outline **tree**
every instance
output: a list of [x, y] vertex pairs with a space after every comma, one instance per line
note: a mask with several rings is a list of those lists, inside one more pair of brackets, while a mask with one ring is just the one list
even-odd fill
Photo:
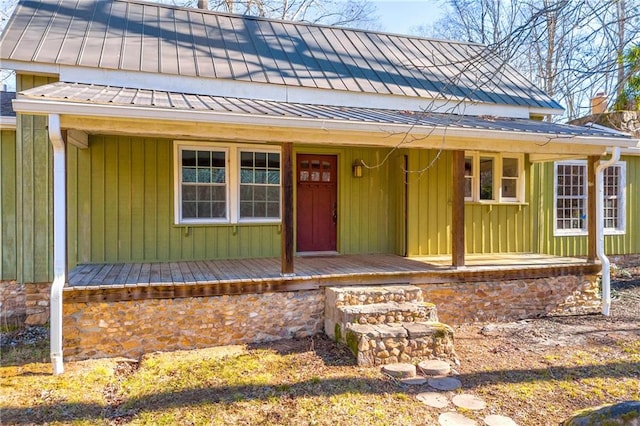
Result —
[[640, 44], [637, 44], [628, 50], [621, 61], [622, 67], [625, 70], [626, 80], [625, 84], [617, 98], [613, 108], [616, 110], [629, 110], [640, 111]]
[[433, 26], [420, 29], [423, 34], [439, 37], [459, 39], [487, 44], [489, 49], [505, 61], [510, 63], [566, 107], [566, 118], [575, 118], [587, 113], [583, 106], [594, 93], [601, 91], [620, 94], [628, 77], [629, 70], [622, 65], [619, 59], [627, 48], [640, 39], [640, 0], [548, 0], [519, 2], [507, 0], [448, 0], [446, 15]]
[[[210, 10], [264, 17], [292, 21], [304, 21], [322, 24], [342, 26], [346, 25], [370, 29], [376, 27], [378, 18], [375, 14], [376, 8], [369, 0], [204, 0]], [[173, 0], [172, 3], [184, 6], [194, 7], [198, 4], [198, 0]]]

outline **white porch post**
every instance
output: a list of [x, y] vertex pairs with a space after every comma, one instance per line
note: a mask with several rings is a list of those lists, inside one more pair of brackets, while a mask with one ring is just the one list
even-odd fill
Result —
[[63, 360], [62, 337], [62, 298], [63, 288], [66, 282], [66, 165], [65, 146], [60, 127], [60, 118], [58, 114], [48, 114], [48, 131], [53, 150], [53, 223], [54, 227], [53, 238], [53, 266], [54, 278], [51, 289], [50, 314], [50, 353], [54, 376], [64, 372]]

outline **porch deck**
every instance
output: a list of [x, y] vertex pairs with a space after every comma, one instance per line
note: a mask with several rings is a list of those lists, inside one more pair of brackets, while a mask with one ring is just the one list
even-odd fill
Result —
[[280, 276], [280, 260], [274, 258], [145, 263], [87, 264], [79, 265], [70, 271], [64, 299], [76, 301], [105, 301], [228, 295], [286, 291], [309, 290], [332, 285], [369, 285], [466, 282], [512, 279], [530, 279], [575, 274], [598, 273], [600, 265], [583, 259], [531, 254], [467, 255], [465, 268], [451, 268], [449, 256], [409, 258], [385, 254], [299, 257], [295, 258], [295, 276]]

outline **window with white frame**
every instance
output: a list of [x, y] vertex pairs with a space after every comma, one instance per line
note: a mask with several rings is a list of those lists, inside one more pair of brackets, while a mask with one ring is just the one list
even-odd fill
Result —
[[467, 153], [465, 157], [465, 200], [479, 202], [522, 202], [524, 197], [524, 158], [520, 155], [489, 154], [483, 153]]
[[[587, 230], [587, 186], [588, 182], [587, 173], [587, 165], [585, 161], [564, 161], [555, 163], [554, 183], [555, 189], [554, 205], [555, 225], [555, 234], [560, 235], [585, 234]], [[625, 186], [626, 164], [622, 162], [604, 169], [603, 176], [604, 204], [603, 208], [605, 233], [623, 233], [625, 229]]]
[[246, 145], [228, 147], [211, 143], [176, 142], [174, 151], [176, 184], [175, 197], [175, 223], [180, 224], [210, 224], [223, 223], [280, 222], [280, 150]]
[[267, 218], [276, 219], [280, 217], [280, 154], [276, 152], [256, 152], [243, 150], [240, 154], [240, 219], [259, 218], [263, 219]]

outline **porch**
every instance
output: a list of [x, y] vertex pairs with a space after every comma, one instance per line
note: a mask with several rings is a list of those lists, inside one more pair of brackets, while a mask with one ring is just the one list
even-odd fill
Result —
[[437, 256], [410, 258], [387, 254], [296, 257], [295, 275], [282, 276], [280, 258], [270, 258], [172, 262], [136, 263], [82, 264], [70, 271], [64, 297], [66, 301], [82, 302], [180, 298], [315, 290], [327, 286], [342, 285], [428, 284], [478, 282], [547, 278], [570, 275], [597, 274], [601, 265], [584, 259], [534, 254], [516, 253], [496, 255], [467, 255], [465, 268], [455, 268], [450, 265], [451, 256]]

